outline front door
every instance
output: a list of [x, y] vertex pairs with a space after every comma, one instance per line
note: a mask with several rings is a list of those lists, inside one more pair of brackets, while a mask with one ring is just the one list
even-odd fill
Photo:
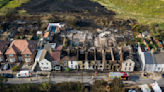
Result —
[[22, 56], [18, 56], [18, 61], [23, 61], [23, 60]]

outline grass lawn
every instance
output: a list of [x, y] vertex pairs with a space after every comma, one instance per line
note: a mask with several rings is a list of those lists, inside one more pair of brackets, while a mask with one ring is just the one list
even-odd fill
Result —
[[30, 1], [31, 0], [0, 0], [0, 9], [1, 11], [5, 9], [6, 8], [13, 8], [21, 6], [22, 3], [26, 3]]
[[148, 24], [155, 22], [162, 23], [160, 22], [164, 22], [164, 1], [160, 0], [93, 0], [91, 1], [96, 1], [107, 8], [109, 10], [114, 10], [112, 11], [116, 12], [117, 16], [115, 17], [122, 18], [133, 18], [137, 20], [141, 23]]

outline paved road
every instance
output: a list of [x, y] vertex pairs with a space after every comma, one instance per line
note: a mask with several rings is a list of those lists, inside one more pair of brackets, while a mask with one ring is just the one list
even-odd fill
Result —
[[[36, 77], [32, 77], [32, 81], [30, 81], [30, 78], [14, 78], [10, 79], [12, 78], [8, 79], [7, 85], [8, 83], [11, 84], [15, 84], [30, 83], [38, 83], [36, 84], [41, 83], [45, 81], [49, 81], [49, 79], [48, 78], [44, 79], [38, 77], [38, 80]], [[51, 76], [51, 82], [54, 83], [59, 83], [65, 81], [78, 81], [82, 82], [82, 76], [53, 76], [55, 77]], [[83, 76], [83, 83], [87, 83], [94, 84], [92, 83], [96, 80], [103, 79], [107, 79], [107, 76], [98, 76], [94, 78], [96, 79], [92, 79], [92, 77], [90, 76]]]
[[[137, 84], [135, 83], [142, 84], [146, 84], [144, 83], [149, 84], [155, 82], [155, 80], [160, 84], [158, 85], [164, 86], [164, 79], [159, 76], [160, 77], [156, 77], [153, 79], [148, 79], [142, 78], [139, 74], [137, 75], [132, 75], [130, 76], [130, 80], [128, 81], [124, 81], [124, 83]], [[44, 79], [43, 79], [40, 77], [38, 77], [38, 79], [34, 76], [36, 75], [33, 75], [32, 80], [31, 82], [30, 79], [31, 78], [14, 78], [10, 79], [9, 77], [7, 84], [9, 83], [10, 84], [15, 84], [30, 83], [41, 83], [45, 81], [49, 81], [49, 79], [48, 78]], [[51, 82], [54, 83], [59, 83], [65, 81], [78, 81], [82, 82], [82, 76], [78, 75], [80, 76], [65, 76], [59, 75], [61, 76], [51, 76]], [[104, 79], [105, 81], [108, 77], [106, 76], [99, 76], [95, 77], [95, 78], [93, 81], [91, 76], [83, 76], [83, 83], [88, 83], [93, 84], [94, 80]]]

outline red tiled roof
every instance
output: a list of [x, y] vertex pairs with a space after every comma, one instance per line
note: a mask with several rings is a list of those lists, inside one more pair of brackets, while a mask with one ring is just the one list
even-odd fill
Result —
[[53, 50], [54, 51], [50, 54], [51, 56], [51, 60], [54, 61], [60, 61], [60, 56], [61, 50], [58, 50], [57, 49]]
[[20, 52], [22, 54], [32, 54], [33, 53], [32, 49], [36, 50], [37, 46], [37, 41], [27, 40], [14, 40], [11, 44], [9, 48], [8, 49], [5, 54], [16, 54]]
[[44, 38], [48, 37], [49, 36], [49, 32], [47, 32], [44, 34]]

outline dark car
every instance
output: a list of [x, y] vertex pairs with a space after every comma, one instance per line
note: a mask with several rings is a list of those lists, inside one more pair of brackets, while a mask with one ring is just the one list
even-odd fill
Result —
[[9, 78], [13, 78], [13, 75], [11, 74], [3, 74], [4, 77]]
[[162, 78], [164, 78], [164, 74], [162, 74]]

